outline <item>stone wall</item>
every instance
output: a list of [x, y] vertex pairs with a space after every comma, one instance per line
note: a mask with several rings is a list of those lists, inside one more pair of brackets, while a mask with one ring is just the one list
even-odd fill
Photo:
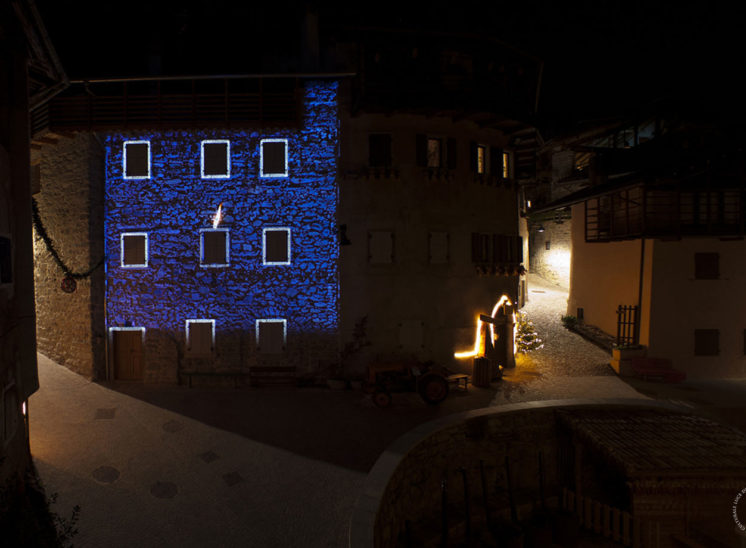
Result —
[[[338, 350], [339, 250], [336, 227], [338, 130], [336, 81], [306, 82], [302, 123], [300, 128], [163, 130], [107, 134], [105, 141], [107, 156], [106, 175], [107, 327], [145, 327], [144, 380], [174, 382], [180, 362], [183, 367], [216, 370], [244, 368], [254, 365], [291, 365], [306, 373], [336, 358]], [[229, 231], [229, 266], [206, 268], [200, 265], [200, 229], [210, 229], [220, 204], [223, 216], [218, 227]], [[186, 319], [215, 319], [215, 353], [210, 358], [187, 362], [184, 353]], [[230, 140], [230, 176], [226, 178], [201, 178], [201, 140]], [[256, 320], [278, 318], [287, 320], [287, 341], [284, 353], [275, 355], [261, 354], [256, 349]], [[266, 138], [287, 139], [288, 177], [260, 177], [260, 140]], [[291, 242], [290, 265], [263, 265], [262, 234], [267, 227], [289, 227]], [[143, 179], [123, 178], [123, 143], [128, 140], [150, 141], [150, 177]], [[121, 234], [127, 232], [148, 233], [147, 268], [128, 268], [120, 265]]]
[[[506, 137], [497, 130], [481, 128], [471, 121], [454, 122], [451, 118], [408, 114], [382, 115], [366, 113], [342, 118], [342, 155], [339, 222], [347, 226], [346, 235], [350, 243], [341, 248], [341, 336], [343, 343], [352, 342], [355, 325], [366, 317], [368, 345], [349, 365], [349, 373], [363, 373], [368, 362], [398, 359], [432, 360], [455, 371], [471, 372], [471, 360], [454, 359], [454, 353], [473, 348], [476, 319], [480, 313], [488, 314], [504, 293], [514, 300], [518, 297], [519, 276], [514, 273], [507, 275], [489, 274], [479, 271], [472, 259], [472, 233], [519, 236], [517, 192], [513, 182], [496, 175], [497, 166], [488, 166], [486, 175], [473, 173], [470, 164], [471, 143], [500, 148], [506, 145]], [[443, 155], [441, 168], [426, 168], [417, 164], [417, 135], [426, 135], [440, 139], [443, 147], [456, 149], [455, 162], [445, 161], [452, 152]], [[372, 133], [391, 136], [391, 169], [371, 169], [369, 165], [369, 137]], [[371, 235], [377, 232], [390, 233], [393, 240], [391, 261], [377, 263], [371, 260]], [[447, 234], [447, 259], [436, 262], [431, 260], [430, 239], [433, 233]]]
[[[40, 219], [60, 258], [73, 273], [86, 273], [103, 260], [103, 192], [104, 154], [103, 147], [93, 134], [77, 133], [72, 136], [59, 138], [56, 144], [45, 144], [41, 151], [40, 170], [41, 192], [35, 195]], [[35, 230], [34, 246], [36, 297], [37, 335], [39, 350], [57, 362], [88, 378], [103, 378], [105, 369], [104, 288], [104, 268], [102, 264], [89, 275], [76, 281], [76, 290], [70, 294], [61, 290], [61, 283], [66, 275], [55, 261], [46, 245]]]
[[[530, 252], [530, 268], [531, 272], [540, 276], [548, 281], [565, 289], [569, 289], [570, 281], [570, 267], [572, 248], [571, 232], [572, 228], [572, 219], [567, 218], [556, 222], [552, 220], [541, 221], [533, 219], [529, 228], [530, 238], [529, 248]], [[543, 232], [538, 231], [539, 226], [544, 228]]]

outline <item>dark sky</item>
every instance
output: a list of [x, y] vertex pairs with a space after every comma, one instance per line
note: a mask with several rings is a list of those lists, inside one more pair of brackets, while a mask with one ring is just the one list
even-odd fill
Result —
[[[572, 3], [524, 0], [509, 2], [441, 2], [436, 0], [426, 3], [348, 3], [340, 8], [318, 3], [321, 25], [344, 24], [483, 33], [496, 37], [545, 60], [541, 105], [543, 112], [562, 117], [595, 117], [663, 97], [683, 97], [713, 109], [740, 109], [744, 93], [740, 75], [746, 71], [745, 48], [742, 37], [746, 21], [740, 2], [669, 2], [667, 7], [657, 2], [613, 2], [597, 0]], [[37, 0], [38, 7], [69, 76], [73, 78], [102, 76], [143, 75], [160, 70], [166, 73], [243, 73], [263, 70], [256, 62], [258, 54], [280, 57], [297, 53], [299, 29], [306, 2], [231, 2], [224, 0], [153, 1], [135, 0], [113, 3], [88, 0]], [[160, 65], [149, 53], [161, 51]]]

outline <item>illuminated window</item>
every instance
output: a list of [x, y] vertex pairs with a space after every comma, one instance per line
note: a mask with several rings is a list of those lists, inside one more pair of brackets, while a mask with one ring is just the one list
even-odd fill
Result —
[[200, 229], [200, 266], [205, 268], [216, 267], [225, 267], [229, 266], [229, 248], [230, 244], [229, 229], [219, 228], [217, 229]]
[[503, 150], [502, 157], [502, 176], [505, 180], [510, 178], [510, 153]]
[[287, 153], [288, 143], [287, 139], [262, 139], [260, 142], [260, 173], [261, 177], [288, 177], [288, 162]]
[[486, 173], [486, 147], [479, 144], [476, 148], [476, 172], [480, 174]]
[[186, 322], [186, 333], [187, 349], [188, 353], [194, 356], [208, 356], [213, 353], [215, 344], [215, 319], [188, 319]]
[[258, 351], [263, 354], [275, 354], [282, 353], [285, 349], [287, 333], [287, 319], [256, 319], [256, 342]]
[[202, 178], [230, 178], [230, 140], [203, 140], [201, 143], [201, 174]]
[[391, 166], [391, 135], [387, 134], [371, 134], [369, 137], [369, 160], [368, 165], [371, 167], [379, 167], [386, 168]]
[[369, 247], [368, 252], [369, 262], [372, 264], [390, 264], [394, 262], [394, 233], [390, 231], [370, 231], [368, 235], [368, 241]]
[[429, 262], [432, 264], [444, 264], [449, 262], [449, 234], [446, 232], [430, 232], [429, 235], [429, 250], [428, 248]]
[[719, 279], [719, 253], [695, 253], [694, 257], [695, 259], [695, 279]]
[[694, 329], [694, 356], [717, 356], [719, 353], [719, 330], [715, 329]]
[[291, 242], [291, 228], [280, 227], [276, 228], [263, 228], [263, 265], [286, 265], [290, 264]]
[[441, 139], [437, 138], [427, 138], [427, 167], [432, 168], [437, 168], [441, 166], [442, 162], [442, 144]]
[[12, 264], [11, 241], [8, 237], [0, 236], [0, 284], [12, 283], [13, 278], [12, 275]]
[[122, 233], [120, 237], [120, 264], [122, 268], [144, 268], [148, 266], [148, 234], [141, 232], [134, 232], [132, 233]]
[[146, 179], [150, 178], [150, 169], [151, 165], [150, 154], [150, 142], [145, 140], [140, 140], [136, 141], [125, 141], [123, 145], [123, 167], [124, 179]]

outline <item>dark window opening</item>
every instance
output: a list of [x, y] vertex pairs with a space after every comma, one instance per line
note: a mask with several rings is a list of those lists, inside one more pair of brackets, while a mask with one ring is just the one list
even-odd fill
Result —
[[550, 250], [551, 246], [551, 242], [552, 241], [548, 240], [546, 241], [545, 242], [545, 250]]
[[275, 354], [283, 352], [285, 345], [285, 323], [282, 321], [259, 321], [257, 329], [257, 346], [260, 353], [267, 354]]
[[213, 142], [215, 143], [204, 142], [202, 144], [203, 148], [202, 152], [203, 170], [202, 175], [206, 177], [224, 177], [229, 176], [229, 146], [227, 142]]
[[392, 163], [391, 152], [391, 135], [385, 134], [371, 134], [369, 137], [369, 166], [372, 167], [386, 168], [391, 167]]
[[213, 321], [189, 321], [187, 335], [188, 351], [193, 355], [209, 355], [214, 351], [213, 328]]
[[264, 234], [265, 239], [264, 260], [265, 264], [277, 263], [286, 264], [290, 262], [289, 251], [289, 230], [285, 229], [267, 229]]
[[261, 149], [262, 176], [283, 176], [287, 175], [287, 142], [283, 140], [279, 141], [265, 141], [261, 143], [262, 151]]
[[136, 143], [125, 143], [124, 148], [125, 165], [124, 169], [126, 178], [149, 178], [149, 161], [150, 147], [148, 142], [138, 142]]
[[202, 243], [201, 265], [228, 265], [228, 253], [227, 249], [228, 237], [228, 233], [223, 230], [215, 230], [211, 231], [204, 231], [201, 233]]
[[0, 283], [12, 283], [13, 279], [12, 272], [12, 267], [11, 242], [9, 238], [0, 236]]
[[122, 240], [122, 266], [147, 266], [147, 236], [138, 234], [136, 235], [123, 235]]
[[695, 329], [694, 334], [694, 356], [717, 356], [719, 353], [719, 330], [715, 329]]
[[694, 257], [695, 261], [695, 279], [719, 279], [719, 253], [695, 253]]

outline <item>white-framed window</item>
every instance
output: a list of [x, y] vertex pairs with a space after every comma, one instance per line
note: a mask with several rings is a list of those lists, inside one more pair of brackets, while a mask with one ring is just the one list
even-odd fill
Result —
[[288, 139], [275, 139], [264, 139], [260, 140], [260, 177], [288, 177]]
[[201, 143], [201, 177], [208, 179], [223, 179], [230, 178], [230, 140], [203, 140]]
[[150, 140], [132, 140], [123, 142], [123, 178], [127, 180], [138, 179], [149, 179], [151, 174], [151, 165]]
[[148, 234], [144, 232], [129, 232], [120, 234], [120, 266], [123, 268], [147, 268], [149, 256], [148, 245]]
[[213, 354], [215, 347], [215, 319], [187, 319], [185, 326], [187, 352], [191, 355], [196, 356], [208, 356]]
[[227, 267], [230, 263], [230, 236], [229, 229], [225, 228], [208, 229], [200, 229], [200, 266], [204, 268], [221, 267]]
[[256, 340], [257, 350], [263, 354], [274, 354], [281, 353], [285, 350], [287, 335], [287, 319], [276, 318], [272, 319], [256, 319]]
[[291, 229], [286, 227], [269, 227], [263, 229], [263, 236], [262, 257], [264, 265], [287, 265], [291, 264]]

